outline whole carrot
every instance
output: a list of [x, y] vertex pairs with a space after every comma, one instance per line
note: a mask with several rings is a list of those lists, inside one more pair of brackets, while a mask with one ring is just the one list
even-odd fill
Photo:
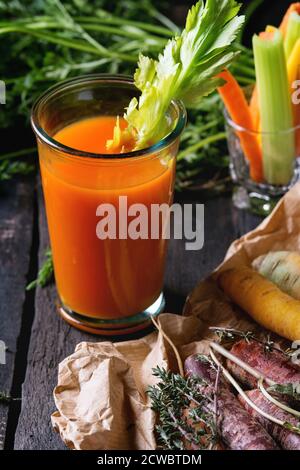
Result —
[[253, 268], [266, 278], [277, 285], [281, 290], [298, 300], [300, 300], [300, 255], [298, 252], [280, 251], [270, 252], [255, 259], [252, 264]]
[[295, 299], [284, 293], [274, 284], [252, 269], [246, 266], [242, 266], [226, 270], [221, 273], [218, 278], [219, 284], [227, 295], [239, 306], [244, 310], [258, 323], [264, 327], [292, 341], [296, 340], [300, 340], [300, 301]]

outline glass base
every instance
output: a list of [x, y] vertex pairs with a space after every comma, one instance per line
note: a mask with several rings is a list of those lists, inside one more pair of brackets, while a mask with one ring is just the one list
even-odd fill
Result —
[[278, 185], [270, 184], [264, 181], [262, 182], [255, 182], [250, 178], [248, 165], [243, 155], [238, 152], [235, 155], [232, 146], [232, 151], [230, 167], [230, 172], [232, 180], [235, 186], [233, 197], [234, 206], [240, 209], [248, 210], [248, 211], [261, 216], [266, 216], [270, 214], [278, 202], [300, 179], [300, 157], [295, 160], [294, 170], [291, 180], [286, 184]]
[[253, 213], [262, 216], [266, 216], [270, 214], [282, 196], [272, 196], [260, 194], [254, 191], [250, 191], [243, 187], [240, 186], [235, 188], [232, 199], [233, 203], [236, 208], [244, 210], [248, 210]]
[[151, 306], [144, 310], [144, 311], [132, 316], [118, 319], [100, 319], [92, 317], [87, 317], [77, 313], [62, 304], [58, 309], [60, 316], [68, 323], [78, 329], [91, 333], [104, 336], [114, 336], [127, 335], [148, 328], [151, 323], [151, 318], [156, 316], [163, 311], [165, 304], [165, 299], [163, 293], [161, 293]]

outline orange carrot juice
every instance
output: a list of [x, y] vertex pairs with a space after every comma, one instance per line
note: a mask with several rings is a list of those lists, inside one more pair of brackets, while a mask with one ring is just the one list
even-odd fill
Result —
[[[169, 136], [148, 149], [122, 154], [107, 155], [106, 141], [112, 138], [117, 115], [121, 115], [134, 90], [127, 78], [93, 76], [90, 78], [74, 79], [64, 84], [58, 85], [41, 97], [33, 109], [32, 124], [37, 136], [42, 181], [54, 266], [56, 284], [62, 306], [60, 310], [63, 317], [73, 325], [93, 331], [109, 333], [117, 330], [128, 331], [135, 325], [140, 325], [149, 321], [149, 315], [156, 314], [164, 307], [162, 290], [167, 241], [161, 235], [161, 228], [158, 236], [151, 238], [151, 205], [170, 205], [172, 201], [176, 158], [180, 134], [185, 122], [184, 110], [181, 117], [180, 129], [172, 124]], [[126, 218], [120, 207], [120, 200], [126, 198], [126, 207], [133, 209], [135, 204], [142, 204], [147, 211], [148, 236], [133, 237], [120, 235], [120, 226], [127, 227], [137, 214], [126, 212]], [[113, 207], [115, 211], [116, 236], [99, 237], [97, 227], [106, 214], [102, 209], [108, 206]], [[170, 114], [170, 123], [180, 117], [180, 105], [174, 104]], [[123, 128], [127, 124], [121, 118], [120, 124]]]
[[[76, 312], [90, 316], [110, 319], [129, 316], [142, 311], [156, 300], [161, 291], [164, 271], [165, 240], [98, 239], [96, 235], [96, 226], [99, 219], [96, 215], [98, 204], [107, 203], [113, 204], [117, 210], [119, 196], [128, 196], [128, 206], [134, 203], [142, 203], [150, 210], [150, 204], [171, 203], [174, 177], [174, 164], [165, 166], [155, 156], [140, 168], [135, 163], [123, 165], [121, 161], [95, 168], [91, 159], [76, 164], [72, 161], [57, 159], [50, 164], [47, 154], [47, 149], [41, 149], [41, 169], [55, 270], [56, 283], [63, 303]], [[97, 117], [77, 122], [59, 131], [53, 138], [59, 142], [73, 148], [87, 152], [98, 153], [106, 153], [106, 140], [112, 137], [114, 125], [116, 121], [115, 117]]]

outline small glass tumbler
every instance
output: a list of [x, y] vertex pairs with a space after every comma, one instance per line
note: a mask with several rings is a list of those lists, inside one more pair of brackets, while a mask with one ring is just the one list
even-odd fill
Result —
[[[273, 209], [278, 201], [299, 179], [300, 174], [299, 165], [299, 155], [297, 155], [297, 145], [294, 145], [292, 140], [300, 130], [300, 126], [279, 132], [275, 133], [257, 132], [241, 127], [231, 120], [226, 110], [225, 113], [225, 125], [227, 133], [227, 139], [230, 158], [230, 171], [232, 180], [235, 185], [233, 196], [233, 202], [236, 208], [248, 210], [256, 214], [264, 216], [268, 215]], [[243, 134], [251, 134], [256, 137], [260, 143], [264, 141], [268, 143], [269, 158], [274, 152], [274, 142], [280, 142], [280, 146], [282, 150], [282, 159], [285, 151], [285, 142], [292, 143], [292, 157], [289, 162], [282, 165], [282, 161], [278, 162], [283, 166], [286, 174], [281, 176], [287, 181], [283, 184], [270, 184], [265, 180], [261, 182], [257, 182], [250, 178], [249, 164], [242, 147], [240, 138]], [[277, 175], [281, 172], [277, 168]], [[276, 160], [274, 163], [276, 169]], [[265, 164], [263, 163], [264, 168], [266, 168]], [[278, 155], [278, 149], [276, 151]]]
[[[119, 154], [91, 153], [71, 146], [67, 146], [56, 140], [56, 134], [71, 125], [97, 118], [109, 119], [123, 115], [125, 107], [138, 92], [130, 78], [123, 76], [113, 76], [98, 74], [68, 80], [53, 87], [38, 99], [33, 108], [31, 122], [37, 138], [40, 165], [50, 239], [53, 256], [56, 285], [60, 300], [59, 312], [64, 319], [75, 327], [91, 332], [104, 335], [118, 335], [140, 330], [151, 323], [151, 316], [161, 312], [164, 306], [164, 297], [162, 292], [167, 241], [160, 235], [154, 239], [141, 237], [131, 238], [128, 234], [128, 226], [131, 220], [126, 209], [142, 205], [150, 214], [152, 205], [172, 204], [174, 187], [176, 160], [180, 136], [186, 121], [185, 110], [181, 102], [174, 101], [167, 112], [168, 132], [164, 138], [145, 149]], [[116, 235], [100, 238], [97, 234], [99, 207], [102, 215], [113, 207], [118, 230]], [[100, 126], [98, 133], [105, 141], [105, 128]]]

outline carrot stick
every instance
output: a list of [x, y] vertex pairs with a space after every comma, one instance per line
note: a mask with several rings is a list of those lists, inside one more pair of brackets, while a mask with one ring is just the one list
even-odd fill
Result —
[[260, 123], [260, 113], [259, 109], [258, 90], [256, 84], [253, 90], [249, 106], [250, 106], [250, 110], [252, 118], [254, 130], [258, 132], [259, 131]]
[[285, 14], [279, 28], [284, 36], [286, 35], [287, 27], [289, 19], [289, 17], [292, 12], [298, 12], [296, 13], [300, 14], [300, 2], [295, 2], [297, 3], [292, 3]]
[[218, 278], [219, 283], [226, 294], [238, 305], [244, 310], [257, 322], [264, 327], [292, 341], [300, 339], [300, 301], [293, 298], [283, 292], [274, 284], [246, 265], [241, 267], [237, 267], [221, 272]]
[[[254, 125], [248, 104], [244, 94], [238, 83], [229, 71], [225, 70], [218, 76], [227, 82], [223, 86], [218, 88], [218, 91], [231, 118], [233, 122], [245, 129], [254, 131]], [[253, 180], [258, 182], [263, 179], [262, 158], [261, 150], [256, 135], [250, 132], [244, 131], [239, 131], [238, 133], [243, 151], [249, 163], [250, 169], [250, 175]]]

